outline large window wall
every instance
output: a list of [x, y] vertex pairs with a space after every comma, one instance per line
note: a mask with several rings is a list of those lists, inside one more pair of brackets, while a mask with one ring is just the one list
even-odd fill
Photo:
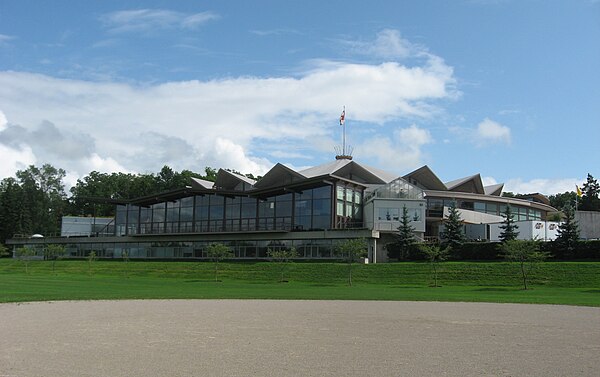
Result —
[[362, 205], [362, 189], [357, 188], [350, 186], [346, 186], [338, 184], [336, 187], [336, 228], [355, 228], [363, 226]]
[[[116, 235], [156, 234], [195, 233], [283, 230], [301, 230], [328, 229], [332, 228], [331, 200], [332, 186], [329, 185], [265, 198], [238, 196], [228, 196], [211, 194], [188, 197], [177, 200], [144, 206], [126, 205], [117, 206], [116, 227]], [[362, 218], [359, 192], [348, 189], [349, 201], [343, 201], [353, 219]]]
[[[457, 208], [478, 212], [501, 216], [506, 210], [507, 204], [491, 202], [486, 202], [467, 200], [456, 200]], [[511, 205], [511, 209], [514, 215], [514, 221], [533, 220], [542, 220], [542, 211], [532, 208], [524, 207], [516, 205]], [[427, 216], [441, 218], [443, 217], [443, 206], [450, 207], [453, 201], [452, 199], [428, 198], [427, 201]]]
[[[93, 250], [98, 258], [122, 258], [126, 251], [128, 258], [159, 259], [185, 258], [194, 259], [208, 259], [206, 251], [211, 241], [202, 241], [172, 242], [164, 241], [162, 242], [90, 243], [84, 244], [80, 243], [66, 244], [65, 249], [68, 257], [88, 257]], [[287, 249], [293, 247], [297, 249], [299, 259], [326, 259], [335, 258], [334, 249], [339, 241], [328, 239], [310, 239], [308, 240], [264, 240], [242, 241], [222, 241], [224, 245], [230, 247], [236, 258], [254, 259], [267, 258], [268, 249], [274, 250]]]

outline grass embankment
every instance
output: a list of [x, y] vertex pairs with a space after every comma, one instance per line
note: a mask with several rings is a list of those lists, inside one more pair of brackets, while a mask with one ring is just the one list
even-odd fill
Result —
[[425, 263], [399, 263], [353, 266], [353, 287], [347, 286], [347, 265], [340, 263], [291, 263], [286, 274], [289, 283], [279, 283], [279, 264], [267, 262], [219, 263], [219, 283], [214, 283], [214, 264], [206, 262], [143, 262], [99, 261], [93, 262], [90, 270], [87, 261], [58, 261], [53, 274], [51, 262], [30, 261], [27, 274], [23, 262], [7, 259], [0, 259], [0, 302], [54, 300], [119, 299], [172, 299], [217, 298], [401, 300], [462, 301], [534, 303], [600, 306], [600, 262], [548, 262], [538, 265], [531, 275], [531, 290], [522, 291], [517, 265], [506, 263], [450, 262], [441, 264], [439, 279], [443, 287], [431, 288], [431, 268]]

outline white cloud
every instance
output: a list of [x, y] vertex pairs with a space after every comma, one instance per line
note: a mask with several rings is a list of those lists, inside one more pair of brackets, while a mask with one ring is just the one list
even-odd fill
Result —
[[193, 29], [211, 20], [219, 19], [219, 15], [209, 11], [192, 14], [160, 9], [139, 9], [135, 10], [126, 10], [113, 12], [102, 15], [100, 19], [106, 28], [113, 33], [120, 33], [135, 32], [142, 33], [160, 30], [176, 28], [185, 29]]
[[508, 191], [516, 193], [534, 193], [538, 192], [547, 195], [549, 195], [571, 191], [575, 191], [575, 185], [580, 185], [584, 179], [569, 178], [561, 179], [547, 179], [541, 178], [524, 181], [520, 178], [508, 180], [505, 184], [504, 191]]
[[0, 179], [11, 176], [18, 170], [26, 169], [28, 165], [36, 164], [36, 159], [31, 148], [27, 146], [22, 146], [15, 148], [10, 147], [0, 144], [0, 161], [3, 161], [0, 164]]
[[415, 125], [406, 128], [400, 128], [394, 131], [392, 137], [376, 136], [365, 141], [357, 146], [356, 153], [374, 158], [380, 166], [384, 166], [392, 171], [405, 171], [417, 167], [423, 163], [423, 157], [422, 146], [433, 142], [433, 138], [428, 130], [420, 128]]
[[475, 136], [478, 144], [482, 144], [500, 142], [504, 143], [509, 144], [511, 140], [511, 132], [510, 128], [487, 118], [480, 122], [477, 127]]
[[413, 44], [407, 40], [402, 38], [400, 32], [394, 29], [385, 29], [378, 33], [375, 40], [367, 41], [351, 41], [345, 40], [340, 42], [354, 53], [363, 55], [372, 56], [388, 59], [405, 58], [426, 53], [426, 49], [422, 46]]
[[[312, 156], [317, 151], [332, 152], [338, 138], [339, 127], [337, 122], [342, 105], [346, 105], [348, 124], [363, 122], [382, 125], [393, 120], [430, 118], [440, 112], [439, 100], [455, 99], [453, 70], [437, 57], [429, 56], [420, 65], [406, 66], [396, 62], [377, 64], [354, 64], [326, 61], [313, 62], [311, 69], [293, 76], [273, 77], [236, 77], [206, 81], [187, 81], [137, 85], [114, 82], [96, 82], [60, 79], [44, 75], [21, 72], [0, 72], [0, 100], [3, 112], [9, 116], [10, 124], [0, 131], [0, 143], [12, 148], [23, 143], [30, 147], [38, 161], [52, 163], [76, 175], [85, 175], [93, 168], [154, 173], [166, 163], [177, 170], [186, 169], [201, 171], [207, 166], [232, 168], [247, 173], [260, 174], [273, 164], [268, 157], [293, 158], [298, 155]], [[391, 138], [373, 133], [368, 142], [376, 148], [378, 139], [395, 151], [397, 143], [402, 146], [401, 157], [393, 157], [393, 163], [398, 167], [411, 166], [422, 159], [421, 149], [431, 138], [428, 131], [413, 126], [397, 131]], [[125, 13], [116, 18], [124, 25], [134, 22], [137, 16]], [[375, 153], [360, 145], [361, 156]]]
[[6, 117], [4, 113], [0, 110], [0, 131], [2, 131], [7, 126], [7, 122], [8, 122]]
[[13, 36], [2, 34], [0, 34], [0, 46], [5, 45], [7, 45], [9, 41], [10, 41], [16, 38]]

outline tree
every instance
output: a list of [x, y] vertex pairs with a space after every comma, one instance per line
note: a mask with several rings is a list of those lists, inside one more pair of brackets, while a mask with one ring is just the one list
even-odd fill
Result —
[[439, 287], [438, 282], [438, 271], [437, 266], [439, 263], [444, 261], [449, 257], [450, 247], [443, 248], [438, 245], [427, 245], [423, 244], [420, 248], [425, 255], [432, 268], [434, 280], [434, 287]]
[[408, 209], [404, 205], [402, 215], [398, 229], [396, 236], [397, 243], [396, 241], [397, 248], [399, 252], [398, 259], [405, 259], [407, 258], [412, 246], [416, 243], [414, 232], [415, 228], [411, 224], [411, 220], [408, 213]]
[[125, 277], [128, 278], [129, 267], [129, 263], [130, 259], [127, 250], [123, 250], [122, 253], [122, 257], [123, 261], [125, 264]]
[[0, 258], [6, 257], [10, 255], [10, 252], [9, 252], [7, 247], [4, 245], [0, 243]]
[[600, 191], [600, 186], [597, 180], [590, 174], [588, 173], [586, 183], [583, 184], [582, 189], [582, 194], [581, 201], [580, 210], [589, 211], [600, 211], [600, 201], [599, 197]]
[[348, 239], [342, 242], [338, 243], [334, 249], [334, 253], [348, 263], [348, 282], [351, 287], [352, 285], [352, 264], [362, 258], [366, 257], [368, 253], [368, 247], [367, 243], [365, 239], [359, 238], [361, 239]]
[[218, 282], [218, 265], [219, 261], [221, 261], [225, 259], [232, 258], [234, 255], [229, 247], [220, 243], [211, 243], [207, 248], [207, 255], [214, 263], [215, 271], [214, 269], [215, 275], [215, 282]]
[[519, 232], [517, 231], [518, 227], [515, 223], [513, 214], [510, 205], [507, 205], [505, 210], [502, 215], [504, 219], [502, 223], [503, 224], [498, 227], [502, 230], [499, 237], [500, 241], [504, 242], [517, 239]]
[[35, 249], [31, 247], [25, 246], [16, 249], [15, 253], [18, 260], [24, 263], [25, 269], [26, 274], [28, 274], [28, 269], [29, 263], [33, 257], [37, 255], [37, 253]]
[[93, 270], [92, 269], [92, 264], [96, 261], [97, 257], [97, 255], [95, 251], [92, 251], [88, 254], [87, 258], [88, 264], [88, 274], [91, 275], [92, 275]]
[[465, 242], [466, 238], [464, 231], [464, 228], [460, 214], [456, 207], [456, 203], [457, 202], [453, 201], [449, 209], [449, 213], [448, 217], [444, 223], [443, 240], [442, 247], [449, 247], [452, 249], [458, 249]]
[[519, 265], [524, 290], [528, 289], [527, 283], [530, 273], [536, 264], [545, 260], [549, 255], [548, 253], [540, 251], [540, 241], [534, 240], [508, 240], [502, 244], [501, 249], [504, 256], [508, 261], [516, 263]]
[[54, 274], [55, 270], [55, 264], [57, 260], [62, 258], [65, 254], [66, 250], [64, 245], [54, 244], [49, 244], [44, 250], [44, 259], [51, 261], [52, 265], [52, 271]]
[[551, 195], [548, 197], [551, 206], [558, 209], [573, 205], [576, 201], [577, 194], [573, 191], [572, 191]]
[[282, 249], [276, 250], [268, 249], [267, 254], [268, 256], [280, 264], [280, 282], [285, 282], [284, 277], [285, 270], [290, 260], [298, 257], [298, 253], [294, 247], [287, 249]]
[[568, 206], [563, 209], [565, 216], [564, 221], [559, 224], [558, 231], [558, 236], [554, 241], [557, 246], [563, 250], [567, 251], [567, 253], [571, 253], [574, 249], [579, 240], [580, 230], [579, 232], [578, 222], [574, 218], [574, 212], [572, 207]]

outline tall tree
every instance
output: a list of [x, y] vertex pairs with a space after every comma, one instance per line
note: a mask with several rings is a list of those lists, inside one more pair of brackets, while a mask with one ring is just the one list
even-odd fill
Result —
[[578, 223], [574, 217], [574, 211], [572, 207], [568, 206], [563, 209], [563, 212], [565, 215], [564, 221], [559, 224], [558, 231], [558, 235], [554, 242], [562, 251], [568, 253], [566, 254], [571, 254], [579, 240], [580, 231], [579, 230]]
[[411, 224], [411, 220], [408, 213], [408, 209], [404, 205], [403, 207], [402, 216], [400, 220], [400, 225], [398, 228], [398, 232], [396, 235], [396, 240], [397, 248], [399, 253], [398, 258], [401, 259], [406, 259], [408, 256], [412, 247], [416, 242], [414, 232], [415, 228]]
[[581, 203], [579, 207], [580, 210], [589, 211], [600, 211], [600, 200], [599, 196], [600, 192], [600, 186], [598, 182], [592, 175], [588, 173], [586, 182], [582, 185], [582, 194]]
[[499, 237], [500, 241], [503, 242], [509, 241], [517, 239], [519, 234], [518, 229], [518, 225], [516, 225], [514, 219], [514, 215], [512, 212], [511, 206], [507, 205], [505, 210], [502, 215], [504, 219], [502, 223], [503, 224], [498, 227], [502, 230]]
[[576, 200], [576, 192], [572, 191], [561, 193], [551, 195], [548, 197], [551, 206], [555, 208], [560, 209], [574, 204]]
[[445, 247], [449, 247], [452, 249], [459, 249], [466, 240], [463, 223], [458, 210], [456, 206], [456, 202], [454, 200], [449, 208], [449, 214], [447, 218], [444, 223], [443, 240], [442, 245]]

